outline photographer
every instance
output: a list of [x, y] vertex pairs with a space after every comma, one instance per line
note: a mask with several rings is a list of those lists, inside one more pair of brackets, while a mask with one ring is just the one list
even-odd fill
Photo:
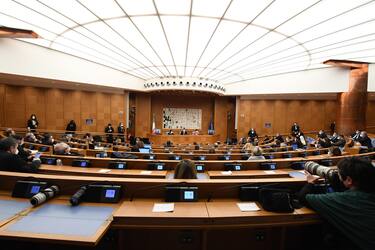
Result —
[[[375, 168], [370, 161], [359, 158], [345, 158], [338, 163], [338, 171], [317, 164], [313, 162], [306, 162], [305, 167], [311, 173], [320, 175], [321, 176], [312, 175], [307, 172], [307, 183], [300, 193], [300, 201], [304, 203], [315, 210], [335, 230], [330, 234], [326, 235], [324, 243], [330, 249], [348, 249], [352, 250], [357, 249], [369, 250], [375, 248]], [[314, 187], [320, 177], [325, 177], [331, 183], [333, 187], [337, 187], [334, 180], [338, 180], [347, 190], [343, 192], [336, 192], [320, 194], [312, 194]]]

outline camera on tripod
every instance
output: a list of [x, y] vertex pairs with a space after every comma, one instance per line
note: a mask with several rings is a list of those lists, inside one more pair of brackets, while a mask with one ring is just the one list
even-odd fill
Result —
[[317, 163], [312, 161], [309, 161], [305, 163], [304, 169], [310, 173], [310, 174], [319, 176], [323, 178], [324, 178], [324, 182], [321, 184], [315, 184], [314, 187], [313, 192], [316, 193], [321, 193], [340, 192], [345, 190], [344, 186], [340, 180], [338, 173], [338, 170], [331, 167], [323, 166]]

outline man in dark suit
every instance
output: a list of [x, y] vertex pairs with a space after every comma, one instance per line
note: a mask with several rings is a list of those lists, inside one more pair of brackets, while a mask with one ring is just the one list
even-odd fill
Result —
[[295, 122], [294, 122], [293, 126], [292, 124], [291, 131], [292, 135], [296, 135], [300, 132], [300, 128], [298, 124]]
[[113, 143], [113, 137], [112, 133], [114, 132], [114, 129], [110, 123], [106, 126], [108, 127], [105, 127], [105, 132], [107, 135], [107, 142], [109, 143]]
[[252, 142], [257, 136], [258, 138], [258, 136], [254, 128], [251, 128], [248, 133], [248, 136], [251, 138]]
[[187, 135], [187, 131], [184, 127], [180, 132], [180, 135]]
[[36, 172], [39, 167], [41, 163], [40, 158], [35, 158], [29, 163], [21, 158], [18, 154], [18, 145], [16, 140], [11, 137], [0, 140], [0, 170], [4, 171], [25, 172]]

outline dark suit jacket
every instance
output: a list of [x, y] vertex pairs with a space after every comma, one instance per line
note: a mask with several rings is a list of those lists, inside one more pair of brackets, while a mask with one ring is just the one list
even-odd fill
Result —
[[23, 172], [36, 172], [40, 164], [38, 166], [34, 161], [33, 163], [29, 163], [24, 160], [18, 155], [12, 154], [8, 152], [0, 150], [0, 170], [4, 171]]

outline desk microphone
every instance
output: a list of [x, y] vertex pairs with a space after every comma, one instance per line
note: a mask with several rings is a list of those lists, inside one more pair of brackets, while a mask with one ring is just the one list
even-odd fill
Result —
[[77, 191], [76, 191], [70, 199], [70, 202], [72, 206], [77, 206], [81, 201], [83, 196], [86, 192], [87, 188], [87, 186], [83, 186]]
[[41, 204], [52, 198], [59, 193], [60, 189], [57, 185], [52, 185], [52, 186], [43, 190], [32, 197], [31, 196], [30, 203], [34, 206], [36, 206]]

